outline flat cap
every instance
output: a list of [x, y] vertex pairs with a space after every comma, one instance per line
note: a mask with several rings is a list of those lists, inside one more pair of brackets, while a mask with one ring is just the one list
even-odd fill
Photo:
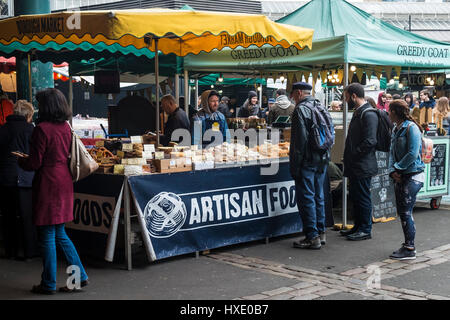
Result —
[[312, 90], [312, 86], [308, 83], [304, 82], [297, 82], [292, 85], [292, 90]]

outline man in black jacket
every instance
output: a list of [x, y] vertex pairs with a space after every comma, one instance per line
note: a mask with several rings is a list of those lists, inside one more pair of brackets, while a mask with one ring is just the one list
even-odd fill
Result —
[[363, 240], [371, 238], [372, 220], [372, 207], [370, 187], [371, 183], [371, 178], [377, 174], [378, 170], [376, 156], [378, 117], [375, 112], [366, 112], [361, 119], [361, 113], [365, 110], [373, 107], [364, 100], [364, 87], [358, 83], [352, 83], [344, 89], [345, 98], [349, 108], [355, 110], [349, 126], [348, 132], [345, 144], [344, 157], [344, 176], [349, 177], [349, 195], [353, 203], [354, 227], [350, 230], [342, 230], [341, 234], [345, 236], [350, 240]]
[[[164, 111], [169, 115], [168, 119], [164, 127], [164, 135], [160, 136], [160, 141], [163, 146], [168, 146], [172, 139], [172, 133], [177, 129], [186, 129], [186, 137], [183, 139], [189, 138], [190, 122], [184, 110], [178, 107], [175, 99], [172, 95], [168, 94], [161, 98], [161, 106]], [[174, 142], [180, 142], [179, 140]], [[187, 142], [183, 140], [183, 142]]]
[[309, 135], [312, 125], [312, 108], [321, 103], [313, 98], [310, 94], [312, 86], [307, 83], [299, 82], [293, 84], [291, 95], [295, 101], [296, 105], [292, 115], [290, 151], [290, 171], [296, 186], [297, 204], [302, 220], [305, 240], [293, 242], [293, 246], [297, 248], [308, 249], [320, 249], [322, 244], [325, 244], [325, 220], [324, 185], [327, 167], [329, 160], [329, 152], [319, 152], [312, 149], [309, 139]]

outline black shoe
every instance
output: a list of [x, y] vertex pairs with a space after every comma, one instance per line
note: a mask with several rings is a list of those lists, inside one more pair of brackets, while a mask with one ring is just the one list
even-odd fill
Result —
[[340, 235], [345, 236], [347, 236], [353, 234], [357, 232], [357, 229], [356, 228], [352, 228], [348, 230], [340, 230]]
[[392, 258], [390, 259], [399, 260], [412, 260], [416, 259], [416, 250], [414, 249], [409, 249], [404, 246], [403, 246], [388, 257]]
[[320, 241], [321, 245], [325, 245], [326, 243], [326, 236], [325, 232], [321, 232], [323, 233], [319, 233]]
[[305, 239], [301, 241], [297, 241], [293, 243], [293, 247], [295, 248], [306, 249], [313, 249], [317, 250], [321, 248], [321, 245], [320, 236], [318, 236], [312, 239]]
[[360, 232], [360, 231], [349, 235], [346, 237], [348, 240], [357, 241], [369, 239], [371, 239], [371, 235], [370, 233]]
[[56, 290], [49, 290], [42, 287], [42, 285], [34, 285], [31, 290], [32, 293], [48, 295], [52, 295], [56, 293]]

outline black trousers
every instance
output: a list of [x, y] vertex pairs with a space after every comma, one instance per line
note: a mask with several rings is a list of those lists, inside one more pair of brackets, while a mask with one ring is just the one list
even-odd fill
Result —
[[32, 219], [32, 192], [31, 188], [10, 187], [0, 187], [0, 211], [1, 219], [0, 221], [5, 252], [6, 257], [19, 257], [20, 251], [23, 251], [23, 258], [31, 258], [39, 255], [36, 228], [33, 224]]

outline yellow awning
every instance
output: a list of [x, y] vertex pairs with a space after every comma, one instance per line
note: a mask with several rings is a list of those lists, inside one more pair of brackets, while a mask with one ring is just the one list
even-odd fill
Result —
[[49, 14], [20, 16], [0, 21], [0, 52], [11, 52], [16, 50], [26, 52], [34, 50], [70, 50], [79, 49], [88, 50], [93, 49], [100, 51], [114, 47], [114, 51], [120, 51], [123, 47], [128, 54], [147, 50], [154, 51], [155, 42], [153, 38], [158, 37], [158, 49], [165, 54], [173, 53], [179, 56], [184, 56], [191, 53], [209, 52], [214, 49], [235, 48], [239, 46], [246, 47], [253, 45], [261, 46], [267, 44], [274, 46], [279, 45], [286, 48], [292, 46], [302, 49], [307, 45], [310, 49], [312, 45], [313, 30], [299, 27], [279, 24], [262, 15], [197, 11], [183, 11], [164, 9], [97, 11], [65, 12]]

